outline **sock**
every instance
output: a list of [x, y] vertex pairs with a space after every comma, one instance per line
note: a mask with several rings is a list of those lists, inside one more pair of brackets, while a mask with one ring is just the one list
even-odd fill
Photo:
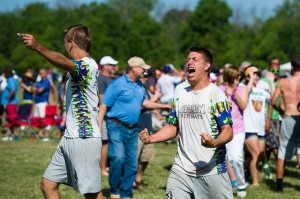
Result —
[[236, 187], [237, 183], [237, 181], [236, 180], [232, 180], [231, 183], [232, 187]]
[[277, 178], [277, 188], [276, 186], [277, 192], [283, 192], [283, 179], [281, 178], [282, 179]]

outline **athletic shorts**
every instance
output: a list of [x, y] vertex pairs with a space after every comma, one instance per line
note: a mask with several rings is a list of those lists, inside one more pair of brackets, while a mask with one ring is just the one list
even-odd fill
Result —
[[269, 150], [274, 149], [279, 147], [279, 140], [277, 135], [273, 132], [267, 132], [265, 137], [266, 143], [266, 150]]
[[188, 199], [209, 199], [207, 198], [215, 199], [213, 198], [220, 199], [233, 199], [233, 193], [231, 183], [229, 178], [228, 173], [224, 173], [220, 174], [196, 177], [190, 176], [180, 171], [175, 169], [171, 169], [168, 180], [166, 190], [166, 199], [182, 199], [180, 198]]
[[70, 138], [62, 137], [62, 138], [43, 176], [45, 178], [51, 181], [58, 183], [62, 183], [67, 185], [73, 187], [73, 189], [82, 194], [93, 193], [97, 193], [101, 191], [101, 187], [100, 162], [100, 152], [102, 145], [101, 138], [89, 138], [85, 139], [77, 138]]
[[45, 118], [45, 112], [46, 106], [49, 104], [46, 102], [40, 102], [42, 103], [38, 103], [34, 105], [34, 109], [33, 114], [34, 117]]
[[283, 119], [281, 127], [281, 133], [279, 137], [279, 144], [280, 142], [278, 153], [278, 158], [283, 160], [287, 160], [291, 159], [294, 155], [295, 151], [298, 147], [298, 143], [300, 142], [300, 116], [285, 116]]
[[139, 138], [138, 140], [138, 158], [139, 162], [149, 162], [154, 159], [155, 154], [154, 145], [152, 144], [144, 144]]

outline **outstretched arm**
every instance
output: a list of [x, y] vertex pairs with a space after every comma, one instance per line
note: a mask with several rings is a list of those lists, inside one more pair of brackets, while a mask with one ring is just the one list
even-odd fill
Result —
[[33, 35], [29, 34], [22, 34], [22, 41], [25, 46], [30, 49], [34, 51], [35, 51], [41, 55], [51, 63], [56, 66], [61, 68], [71, 73], [74, 71], [74, 63], [69, 59], [60, 53], [50, 50], [45, 47], [38, 42], [36, 40]]

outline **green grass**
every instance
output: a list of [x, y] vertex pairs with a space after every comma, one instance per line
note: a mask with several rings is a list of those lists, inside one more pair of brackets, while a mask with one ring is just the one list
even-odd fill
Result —
[[[39, 184], [44, 171], [58, 143], [59, 142], [53, 142], [43, 143], [39, 140], [32, 142], [26, 139], [19, 141], [10, 141], [8, 142], [0, 141], [0, 195], [0, 199], [36, 199], [43, 198], [42, 194], [39, 188]], [[149, 185], [138, 190], [134, 190], [134, 199], [163, 199], [165, 195], [165, 188], [169, 170], [173, 162], [176, 151], [176, 144], [167, 145], [162, 143], [155, 145], [156, 151], [156, 156], [153, 162], [151, 162], [144, 175], [144, 181]], [[260, 187], [255, 187], [249, 186], [247, 189], [247, 198], [264, 199], [272, 198], [273, 199], [293, 199], [300, 198], [300, 170], [295, 168], [296, 164], [294, 161], [288, 162], [287, 167], [287, 175], [284, 180], [284, 194], [279, 194], [274, 191], [275, 186], [274, 161], [271, 161], [271, 167], [273, 176], [273, 180], [267, 181], [263, 181], [263, 174], [260, 173]], [[60, 191], [62, 198], [70, 199], [84, 198], [83, 196], [77, 193], [71, 188], [61, 184]], [[109, 187], [107, 177], [102, 177], [102, 183], [103, 193], [107, 198], [109, 195]]]

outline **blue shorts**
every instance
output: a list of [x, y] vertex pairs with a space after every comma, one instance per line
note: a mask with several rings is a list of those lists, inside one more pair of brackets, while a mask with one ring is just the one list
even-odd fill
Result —
[[245, 139], [247, 139], [253, 136], [254, 136], [258, 137], [259, 141], [264, 141], [265, 140], [265, 136], [258, 135], [258, 133], [250, 132], [246, 132], [245, 135]]

